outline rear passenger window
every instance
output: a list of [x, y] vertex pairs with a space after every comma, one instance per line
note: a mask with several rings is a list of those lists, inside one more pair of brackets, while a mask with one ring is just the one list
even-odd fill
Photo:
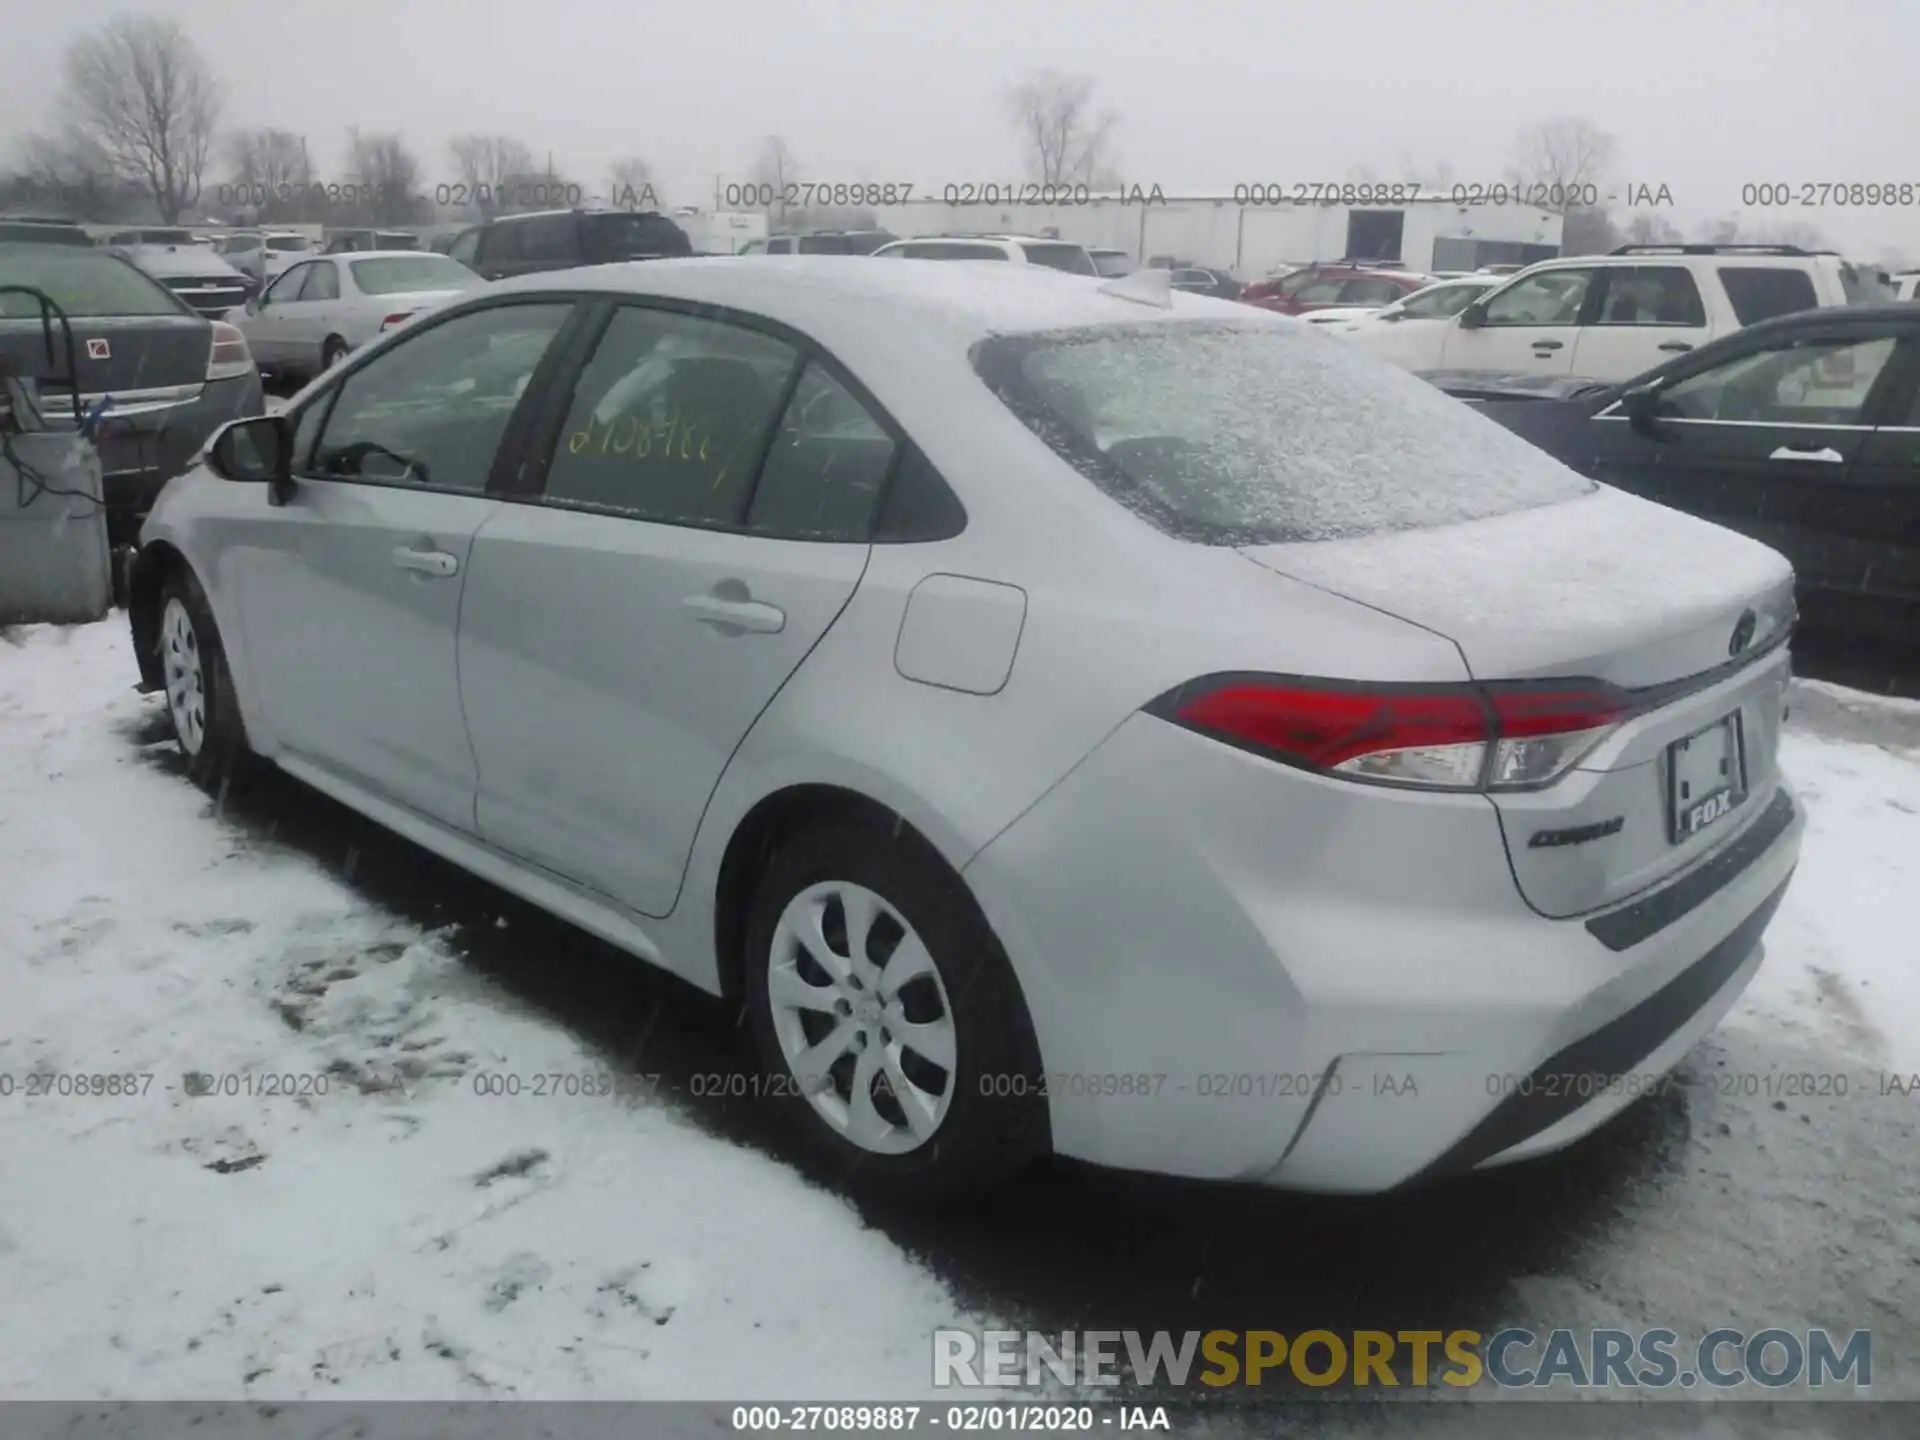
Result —
[[754, 470], [765, 447], [798, 356], [793, 347], [758, 332], [674, 312], [631, 306], [617, 310], [579, 381], [548, 472], [545, 494], [550, 501], [616, 512], [649, 521], [704, 526], [739, 526]]
[[867, 541], [896, 448], [894, 440], [856, 398], [819, 362], [809, 362], [782, 418], [753, 497], [748, 522], [751, 530], [791, 538], [851, 541]]
[[1596, 323], [1603, 326], [1670, 326], [1700, 328], [1707, 326], [1704, 304], [1692, 275], [1684, 267], [1662, 266], [1624, 266], [1603, 268], [1606, 291]]
[[1749, 326], [1770, 318], [1814, 308], [1819, 304], [1812, 278], [1803, 270], [1750, 267], [1727, 267], [1719, 270], [1718, 275], [1741, 325]]

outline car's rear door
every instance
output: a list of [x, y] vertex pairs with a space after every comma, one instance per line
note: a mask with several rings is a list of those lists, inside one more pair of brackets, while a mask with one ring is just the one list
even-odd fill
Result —
[[1807, 628], [1825, 630], [1836, 605], [1843, 614], [1888, 543], [1889, 489], [1866, 480], [1875, 413], [1905, 367], [1894, 363], [1901, 350], [1903, 326], [1890, 322], [1861, 325], [1836, 322], [1835, 327], [1791, 332], [1665, 385], [1655, 397], [1654, 463], [1642, 494], [1740, 531], [1779, 549], [1794, 564]]
[[1692, 272], [1683, 266], [1638, 265], [1602, 267], [1596, 274], [1600, 289], [1592, 319], [1579, 326], [1569, 374], [1615, 381], [1632, 378], [1704, 345], [1712, 336], [1706, 304]]
[[576, 307], [568, 298], [518, 297], [432, 322], [358, 366], [300, 408], [297, 432], [315, 442], [296, 445], [294, 490], [284, 505], [272, 505], [265, 489], [225, 542], [237, 578], [246, 646], [245, 679], [282, 749], [276, 757], [320, 783], [331, 780], [451, 826], [472, 830], [475, 762], [462, 713], [457, 674], [456, 632], [473, 535], [499, 504], [488, 483], [516, 469], [515, 426], [538, 366]]
[[1920, 319], [1909, 325], [1885, 380], [1871, 402], [1870, 418], [1878, 421], [1839, 480], [1825, 482], [1831, 498], [1823, 511], [1829, 531], [1829, 586], [1814, 603], [1827, 612], [1810, 618], [1867, 654], [1901, 650], [1909, 661], [1920, 649]]
[[714, 309], [610, 301], [602, 330], [582, 352], [578, 380], [558, 382], [534, 469], [538, 492], [502, 505], [476, 538], [458, 645], [461, 690], [480, 770], [479, 829], [486, 840], [647, 915], [673, 908], [700, 818], [726, 764], [748, 730], [852, 598], [868, 559], [870, 522], [894, 453], [894, 436], [834, 370], [795, 337]]

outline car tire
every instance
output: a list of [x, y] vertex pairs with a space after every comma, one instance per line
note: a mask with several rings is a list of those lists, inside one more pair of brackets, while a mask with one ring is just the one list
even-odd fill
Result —
[[156, 644], [168, 717], [191, 778], [197, 786], [216, 797], [247, 778], [253, 759], [220, 636], [201, 586], [190, 573], [177, 569], [162, 584]]
[[342, 338], [330, 335], [323, 345], [321, 357], [321, 367], [322, 373], [332, 369], [344, 359], [349, 348]]
[[[759, 879], [746, 925], [744, 977], [747, 1005], [771, 1100], [786, 1109], [809, 1149], [843, 1182], [887, 1200], [935, 1208], [967, 1198], [1005, 1179], [1049, 1147], [1038, 1047], [1011, 964], [964, 883], [926, 841], [902, 828], [840, 821], [806, 828], [786, 836]], [[815, 944], [825, 944], [838, 975], [798, 938], [811, 915]], [[860, 957], [855, 957], [856, 910], [871, 909]], [[890, 976], [887, 962], [899, 958], [899, 974]]]

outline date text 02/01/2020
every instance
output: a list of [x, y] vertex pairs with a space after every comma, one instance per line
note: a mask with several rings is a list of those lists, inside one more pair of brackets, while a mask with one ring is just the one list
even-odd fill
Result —
[[217, 204], [224, 206], [263, 206], [271, 204], [318, 210], [430, 205], [452, 209], [575, 208], [591, 202], [615, 209], [646, 210], [659, 209], [659, 195], [652, 185], [615, 184], [602, 196], [573, 181], [538, 181], [498, 183], [444, 182], [425, 189], [384, 184], [332, 183], [303, 185], [250, 183], [223, 184], [213, 187]]

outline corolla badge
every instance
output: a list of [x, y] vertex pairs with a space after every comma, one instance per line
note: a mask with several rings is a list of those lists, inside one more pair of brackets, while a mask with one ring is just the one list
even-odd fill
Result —
[[1738, 656], [1752, 643], [1758, 622], [1756, 612], [1748, 608], [1740, 615], [1730, 638], [1728, 650], [1729, 656]]

